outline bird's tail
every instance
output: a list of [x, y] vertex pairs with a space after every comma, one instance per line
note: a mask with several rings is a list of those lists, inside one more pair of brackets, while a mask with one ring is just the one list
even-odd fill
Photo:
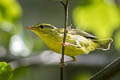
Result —
[[103, 39], [94, 41], [100, 45], [96, 48], [98, 49], [105, 50], [109, 50], [110, 48], [110, 46], [113, 41], [113, 39], [111, 38], [107, 39]]

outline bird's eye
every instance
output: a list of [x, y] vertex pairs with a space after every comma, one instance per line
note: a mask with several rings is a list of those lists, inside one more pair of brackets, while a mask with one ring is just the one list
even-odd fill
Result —
[[39, 28], [43, 29], [45, 27], [42, 25], [40, 25]]

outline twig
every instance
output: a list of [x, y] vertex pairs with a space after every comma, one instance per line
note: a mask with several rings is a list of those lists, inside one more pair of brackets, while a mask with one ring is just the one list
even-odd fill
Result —
[[64, 6], [62, 7], [65, 7], [65, 3], [62, 1], [59, 2]]
[[110, 79], [119, 72], [120, 72], [120, 57], [118, 58], [114, 61], [108, 65], [98, 72], [93, 76], [88, 80], [109, 80]]
[[[65, 4], [63, 1], [60, 1], [63, 6], [64, 6], [65, 18], [64, 32], [63, 43], [64, 44], [66, 40], [67, 32], [66, 34], [67, 30], [68, 29], [66, 29], [68, 25], [68, 0], [66, 0]], [[66, 46], [62, 45], [62, 53], [61, 62], [59, 62], [63, 65], [60, 66], [60, 80], [63, 80], [64, 76], [63, 77], [64, 73], [63, 75], [64, 71], [64, 55], [65, 47]]]

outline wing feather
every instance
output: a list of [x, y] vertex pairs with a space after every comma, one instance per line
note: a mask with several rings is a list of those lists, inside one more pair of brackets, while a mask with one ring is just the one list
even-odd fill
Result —
[[86, 32], [81, 30], [72, 29], [67, 31], [71, 31], [69, 32], [74, 35], [77, 34], [83, 36], [87, 38], [93, 39], [97, 39], [95, 36]]

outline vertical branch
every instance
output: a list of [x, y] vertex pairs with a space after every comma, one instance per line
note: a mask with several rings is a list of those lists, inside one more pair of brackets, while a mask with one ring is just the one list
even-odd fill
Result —
[[[65, 4], [63, 1], [60, 1], [61, 3], [64, 7], [65, 18], [64, 31], [63, 44], [65, 44], [67, 33], [68, 19], [68, 0], [66, 0]], [[64, 73], [63, 75], [64, 71], [64, 57], [65, 47], [66, 46], [62, 45], [62, 55], [61, 60], [60, 64], [61, 62], [60, 71], [60, 80], [63, 80], [64, 76], [63, 77]]]

